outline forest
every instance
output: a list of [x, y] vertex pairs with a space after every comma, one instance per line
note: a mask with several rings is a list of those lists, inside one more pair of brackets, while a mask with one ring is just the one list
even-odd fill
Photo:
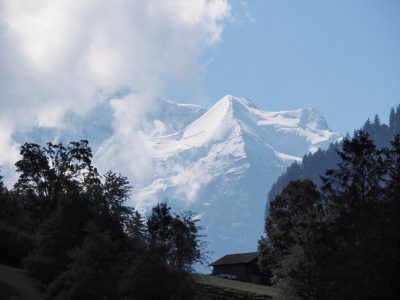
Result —
[[[357, 130], [352, 137], [348, 136], [327, 150], [306, 156], [302, 164], [293, 166], [278, 180], [270, 194], [277, 193], [268, 203], [268, 212], [265, 222], [265, 236], [259, 240], [259, 267], [269, 279], [269, 284], [279, 287], [283, 290], [285, 299], [398, 299], [399, 273], [399, 254], [400, 170], [400, 137], [399, 133], [400, 107], [391, 110], [389, 126], [380, 124], [379, 118], [375, 117], [374, 123], [367, 121], [362, 130]], [[317, 180], [313, 180], [319, 171], [321, 175]]]
[[172, 213], [170, 208], [163, 202], [152, 208], [150, 215], [146, 219], [132, 208], [126, 205], [126, 200], [130, 197], [132, 188], [126, 177], [110, 171], [101, 176], [91, 162], [92, 153], [87, 141], [71, 142], [68, 146], [48, 143], [45, 147], [29, 143], [21, 146], [21, 159], [15, 163], [19, 177], [13, 188], [8, 191], [0, 176], [0, 264], [24, 268], [47, 299], [194, 299], [196, 292], [191, 274], [193, 264], [203, 261], [203, 243], [197, 222], [190, 211], [180, 215]]

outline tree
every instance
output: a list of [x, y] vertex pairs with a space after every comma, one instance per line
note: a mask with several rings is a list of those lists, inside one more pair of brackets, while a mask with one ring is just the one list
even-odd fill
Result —
[[5, 189], [3, 181], [3, 177], [0, 173], [0, 193], [2, 193], [6, 190]]
[[42, 222], [39, 227], [36, 234], [36, 248], [24, 261], [24, 265], [29, 275], [39, 283], [44, 290], [58, 275], [66, 270], [71, 261], [69, 253], [82, 244], [87, 234], [84, 227], [90, 222], [95, 219], [95, 213], [89, 199], [78, 192], [75, 193], [70, 193], [61, 201], [56, 211], [51, 214], [47, 220]]
[[201, 251], [201, 244], [198, 227], [191, 212], [186, 213], [182, 216], [177, 215], [172, 216], [169, 207], [164, 203], [155, 206], [145, 225], [139, 213], [135, 212], [132, 214], [126, 230], [131, 245], [125, 256], [127, 260], [126, 268], [120, 282], [120, 294], [123, 299], [130, 299], [134, 294], [134, 299], [140, 300], [177, 299], [194, 299], [196, 292], [196, 286], [190, 273], [193, 263], [199, 261], [202, 256]]
[[[352, 139], [344, 139], [343, 148], [338, 153], [342, 160], [338, 169], [328, 171], [324, 177], [323, 196], [326, 206], [327, 217], [326, 221], [327, 235], [330, 239], [326, 243], [326, 252], [320, 257], [320, 261], [329, 261], [329, 273], [326, 273], [325, 282], [329, 283], [324, 289], [326, 299], [340, 298], [347, 299], [351, 298], [364, 299], [384, 298], [391, 299], [394, 293], [387, 286], [393, 287], [393, 279], [394, 247], [388, 246], [387, 240], [388, 236], [393, 240], [394, 236], [390, 234], [395, 226], [390, 215], [385, 197], [387, 188], [388, 167], [393, 166], [393, 161], [388, 160], [387, 156], [391, 157], [391, 152], [384, 148], [379, 151], [365, 132], [358, 131]], [[399, 198], [397, 192], [393, 191], [396, 198]]]
[[33, 248], [33, 238], [25, 231], [26, 227], [25, 217], [21, 211], [19, 204], [14, 194], [8, 191], [3, 182], [1, 174], [0, 176], [0, 263], [20, 267], [24, 257], [26, 257]]
[[157, 300], [161, 299], [170, 300], [187, 300], [196, 299], [196, 285], [191, 274], [167, 266], [159, 257], [154, 255], [150, 252], [143, 252], [130, 260], [127, 268], [121, 279], [120, 286], [120, 294], [122, 299], [149, 300]]
[[76, 248], [70, 255], [72, 261], [65, 272], [61, 273], [50, 285], [48, 289], [48, 296], [52, 299], [94, 299], [119, 299], [118, 292], [118, 284], [120, 279], [122, 267], [121, 262], [121, 253], [119, 253], [117, 244], [107, 232], [102, 232], [95, 225], [87, 227], [88, 234], [81, 247]]
[[271, 280], [277, 283], [288, 278], [293, 270], [302, 258], [304, 246], [310, 238], [309, 235], [312, 234], [312, 227], [316, 221], [320, 195], [313, 182], [308, 180], [304, 181], [293, 181], [286, 186], [280, 195], [270, 202], [269, 213], [266, 219], [265, 228], [266, 238], [261, 239], [259, 243], [259, 261], [260, 269], [266, 273], [275, 277]]
[[10, 195], [7, 190], [4, 186], [3, 182], [3, 178], [0, 174], [0, 223], [3, 223], [10, 224], [16, 216], [17, 210], [15, 203], [10, 199]]
[[[127, 198], [126, 192], [130, 189], [127, 188], [128, 183], [124, 177], [108, 173], [103, 183], [95, 181], [90, 185], [86, 182], [86, 188], [83, 190], [78, 189], [73, 185], [66, 189], [59, 197], [59, 202], [55, 211], [51, 213], [47, 220], [43, 221], [40, 225], [37, 232], [37, 247], [25, 260], [25, 266], [31, 276], [42, 285], [44, 289], [62, 273], [66, 271], [71, 261], [70, 253], [76, 248], [81, 246], [88, 234], [85, 229], [90, 223], [104, 231], [108, 231], [113, 239], [123, 242], [126, 240], [125, 231], [128, 215], [132, 210], [124, 206], [124, 202]], [[116, 180], [118, 184], [113, 184]]]
[[391, 129], [393, 133], [399, 133], [400, 129], [400, 105], [397, 105], [397, 107], [392, 109], [390, 113], [389, 124]]
[[15, 164], [20, 175], [18, 180], [15, 186], [15, 190], [20, 194], [30, 199], [35, 199], [39, 206], [43, 214], [40, 221], [47, 217], [51, 212], [56, 210], [61, 195], [74, 188], [83, 188], [82, 182], [87, 178], [97, 177], [97, 171], [91, 164], [92, 153], [87, 141], [83, 140], [79, 142], [72, 142], [66, 147], [62, 144], [56, 144], [48, 143], [46, 147], [42, 147], [36, 144], [31, 143], [27, 143], [22, 146], [20, 153], [23, 158]]
[[383, 200], [380, 204], [376, 221], [380, 239], [379, 244], [380, 255], [376, 257], [376, 263], [381, 269], [377, 272], [375, 276], [380, 288], [381, 298], [392, 299], [397, 299], [396, 291], [400, 281], [398, 267], [400, 264], [398, 252], [400, 252], [400, 229], [398, 224], [398, 220], [400, 209], [400, 135], [396, 134], [391, 143], [391, 147], [386, 153], [387, 180]]
[[19, 267], [21, 266], [23, 258], [25, 258], [34, 247], [34, 241], [32, 237], [27, 233], [18, 229], [18, 228], [9, 225], [5, 222], [0, 222], [0, 264], [4, 264]]
[[170, 212], [171, 208], [164, 203], [156, 205], [153, 209], [150, 216], [147, 221], [147, 226], [149, 245], [150, 249], [156, 253], [163, 260], [165, 264], [177, 269], [186, 271], [190, 270], [193, 264], [202, 261], [202, 256], [199, 229], [191, 212], [189, 212], [182, 217], [178, 215], [172, 216]]
[[380, 223], [385, 217], [382, 209], [386, 172], [386, 164], [382, 155], [383, 151], [377, 149], [367, 133], [358, 130], [352, 139], [345, 139], [342, 144], [342, 150], [337, 152], [341, 159], [337, 169], [327, 171], [323, 179], [324, 183], [322, 188], [326, 214], [325, 227], [330, 240], [325, 242], [325, 253], [320, 256], [320, 264], [324, 261], [329, 263], [329, 273], [325, 273], [324, 281], [328, 283], [323, 290], [326, 299], [337, 297], [345, 299], [354, 298], [372, 299], [381, 293], [379, 285], [383, 282], [375, 279], [382, 269], [378, 258], [383, 250], [381, 245], [382, 227]]
[[171, 228], [172, 234], [172, 245], [173, 251], [171, 251], [171, 265], [175, 267], [180, 270], [191, 271], [193, 264], [197, 262], [201, 262], [202, 258], [201, 248], [202, 246], [200, 239], [199, 232], [199, 228], [196, 224], [198, 221], [192, 212], [186, 212], [182, 217], [178, 215], [172, 220]]
[[338, 153], [341, 160], [336, 169], [328, 170], [323, 178], [322, 194], [316, 190], [315, 184], [304, 182], [291, 182], [270, 204], [270, 210], [266, 222], [267, 237], [260, 241], [260, 264], [278, 278], [278, 283], [285, 287], [289, 299], [373, 299], [377, 298], [395, 299], [394, 288], [398, 282], [398, 276], [395, 270], [397, 260], [399, 231], [395, 222], [398, 212], [400, 161], [400, 137], [395, 138], [390, 149], [377, 149], [366, 132], [357, 131], [353, 138], [345, 138]]
[[100, 206], [101, 214], [105, 215], [109, 222], [108, 230], [114, 230], [115, 234], [122, 234], [122, 231], [126, 229], [130, 217], [133, 212], [132, 209], [125, 205], [126, 201], [130, 198], [132, 188], [129, 183], [127, 177], [108, 171], [103, 177], [103, 181], [101, 185], [102, 197], [98, 197], [104, 201]]
[[125, 232], [127, 236], [129, 241], [136, 245], [136, 244], [140, 244], [143, 248], [147, 242], [146, 237], [147, 234], [146, 229], [145, 221], [140, 214], [136, 211], [132, 211], [131, 215], [126, 223]]

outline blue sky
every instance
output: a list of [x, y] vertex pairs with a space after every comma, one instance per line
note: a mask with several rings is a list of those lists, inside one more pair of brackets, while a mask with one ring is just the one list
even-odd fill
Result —
[[[13, 139], [13, 133], [36, 127], [64, 128], [75, 124], [66, 124], [65, 116], [73, 112], [83, 117], [98, 105], [108, 100], [114, 112], [113, 117], [123, 128], [136, 128], [156, 106], [156, 99], [163, 97], [183, 103], [196, 103], [209, 106], [227, 94], [249, 98], [260, 108], [266, 110], [280, 110], [313, 107], [324, 115], [332, 129], [344, 134], [360, 127], [368, 117], [373, 118], [376, 113], [386, 122], [390, 107], [400, 103], [400, 0], [145, 0], [122, 0], [111, 3], [106, 0], [83, 1], [75, 0], [44, 1], [36, 2], [17, 0], [0, 4], [0, 105], [0, 165], [14, 162], [18, 156], [18, 144]], [[118, 101], [111, 101], [109, 95], [116, 95], [121, 89], [132, 91]]]
[[[232, 8], [231, 13], [233, 20], [226, 23], [220, 42], [205, 53], [201, 60], [208, 63], [202, 79], [206, 96], [213, 102], [226, 94], [249, 98], [260, 108], [268, 110], [290, 109], [304, 107], [314, 107], [325, 116], [331, 128], [343, 134], [361, 126], [368, 117], [372, 118], [378, 112], [382, 121], [386, 121], [390, 107], [400, 103], [400, 0], [337, 0], [333, 1], [321, 0], [257, 0], [248, 2], [244, 5], [239, 1], [230, 1]], [[175, 89], [170, 87], [168, 97], [183, 101], [185, 97], [195, 97], [181, 86]]]

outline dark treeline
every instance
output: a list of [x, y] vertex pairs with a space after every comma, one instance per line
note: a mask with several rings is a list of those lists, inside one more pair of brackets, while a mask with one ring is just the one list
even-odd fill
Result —
[[71, 142], [68, 146], [49, 144], [45, 147], [34, 144], [26, 144], [21, 147], [21, 159], [16, 164], [19, 179], [11, 190], [6, 189], [0, 176], [0, 263], [25, 268], [48, 299], [193, 299], [195, 295], [195, 287], [189, 274], [194, 263], [202, 261], [202, 243], [198, 225], [190, 212], [180, 215], [172, 214], [170, 208], [163, 204], [155, 206], [146, 220], [136, 211], [125, 204], [131, 193], [131, 187], [126, 177], [110, 172], [101, 177], [91, 163], [92, 153], [87, 141]]
[[[294, 163], [282, 174], [272, 186], [267, 199], [270, 201], [276, 197], [291, 180], [301, 180], [310, 179], [319, 186], [322, 184], [320, 177], [326, 170], [334, 168], [339, 163], [340, 159], [336, 152], [341, 147], [341, 143], [335, 143], [330, 145], [328, 149], [322, 151], [321, 149], [314, 153], [305, 155], [301, 163]], [[376, 115], [373, 122], [368, 119], [361, 129], [368, 134], [378, 148], [390, 146], [390, 142], [395, 134], [400, 133], [400, 105], [391, 109], [389, 117], [389, 125], [383, 124], [380, 121], [379, 117]]]
[[[400, 135], [395, 135], [388, 147], [376, 146], [367, 132], [361, 130], [354, 133], [354, 138], [346, 137], [337, 153], [339, 162], [335, 169], [329, 169], [322, 178], [321, 188], [310, 180], [299, 180], [290, 182], [269, 204], [269, 212], [265, 224], [266, 237], [262, 238], [259, 243], [260, 256], [259, 265], [269, 277], [272, 284], [282, 287], [288, 299], [398, 299], [398, 289], [400, 285], [399, 268], [399, 245], [400, 231], [399, 227], [400, 197]], [[369, 124], [376, 129], [381, 127]]]

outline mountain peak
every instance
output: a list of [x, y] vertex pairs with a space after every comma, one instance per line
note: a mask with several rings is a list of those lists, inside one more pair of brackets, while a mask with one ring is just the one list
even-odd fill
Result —
[[236, 98], [228, 94], [216, 103], [205, 113], [198, 119], [187, 127], [184, 132], [183, 137], [188, 143], [189, 139], [197, 144], [201, 144], [206, 143], [212, 140], [218, 140], [225, 139], [232, 129], [234, 125], [234, 110], [237, 105], [243, 106], [243, 99]]
[[275, 124], [276, 125], [284, 125], [279, 122], [286, 118], [288, 123], [293, 123], [292, 127], [308, 128], [312, 130], [329, 130], [328, 124], [322, 114], [315, 109], [310, 107], [297, 109], [274, 112], [265, 111], [261, 110], [248, 99], [246, 98], [241, 98], [228, 94], [218, 101], [209, 111], [219, 110], [223, 111], [231, 117], [242, 120], [253, 120], [254, 122]]
[[240, 106], [251, 107], [255, 108], [255, 106], [249, 99], [245, 98], [241, 98], [233, 96], [229, 94], [227, 95], [226, 95], [214, 105], [214, 106], [222, 104], [228, 105], [228, 103], [231, 107], [231, 109], [235, 106]]

